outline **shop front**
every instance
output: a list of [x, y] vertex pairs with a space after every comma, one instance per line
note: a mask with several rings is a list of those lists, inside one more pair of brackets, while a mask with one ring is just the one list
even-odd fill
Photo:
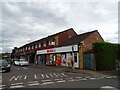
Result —
[[37, 56], [39, 60], [37, 61], [40, 61], [40, 59], [39, 58], [41, 58], [43, 55], [45, 58], [45, 63], [43, 64], [49, 65], [64, 66], [68, 67], [72, 67], [74, 64], [74, 67], [79, 68], [79, 60], [78, 56], [79, 58], [78, 54], [79, 56], [78, 51], [78, 45], [72, 45], [70, 46], [66, 46], [54, 48], [43, 50], [41, 50], [37, 51]]

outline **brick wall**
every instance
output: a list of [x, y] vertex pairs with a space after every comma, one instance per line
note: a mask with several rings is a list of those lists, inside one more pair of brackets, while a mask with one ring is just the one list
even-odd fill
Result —
[[83, 49], [84, 47], [84, 52], [90, 52], [92, 49], [93, 48], [92, 43], [96, 42], [97, 41], [104, 41], [102, 37], [100, 35], [98, 31], [97, 31], [93, 33], [89, 36], [89, 37], [84, 40], [83, 45], [84, 43]]

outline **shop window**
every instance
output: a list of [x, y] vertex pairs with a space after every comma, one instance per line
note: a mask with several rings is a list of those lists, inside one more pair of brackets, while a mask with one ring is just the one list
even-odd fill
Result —
[[74, 62], [77, 62], [77, 53], [74, 53]]

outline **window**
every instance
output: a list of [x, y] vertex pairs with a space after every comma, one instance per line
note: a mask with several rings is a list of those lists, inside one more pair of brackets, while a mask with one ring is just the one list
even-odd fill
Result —
[[50, 40], [49, 43], [49, 45], [54, 45], [55, 44], [54, 40]]
[[30, 46], [29, 45], [28, 50], [30, 50]]
[[35, 48], [37, 48], [37, 44], [36, 43]]
[[26, 49], [27, 51], [27, 46]]
[[34, 45], [32, 45], [32, 49], [34, 49]]
[[44, 40], [43, 46], [46, 46], [46, 42]]
[[41, 43], [40, 42], [39, 47], [41, 47]]

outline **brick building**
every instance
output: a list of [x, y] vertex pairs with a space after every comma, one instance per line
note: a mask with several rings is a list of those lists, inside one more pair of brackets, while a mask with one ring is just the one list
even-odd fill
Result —
[[94, 55], [92, 51], [92, 43], [96, 42], [97, 41], [104, 41], [103, 39], [97, 30], [85, 33], [79, 35], [71, 28], [62, 32], [56, 33], [58, 34], [51, 35], [49, 36], [36, 41], [29, 43], [18, 48], [15, 53], [16, 53], [18, 59], [19, 58], [23, 58], [27, 59], [30, 63], [34, 63], [37, 62], [39, 64], [53, 65], [57, 65], [69, 67], [72, 67], [71, 60], [73, 60], [73, 63], [74, 67], [82, 69], [95, 69], [95, 60], [90, 58], [94, 58]]

